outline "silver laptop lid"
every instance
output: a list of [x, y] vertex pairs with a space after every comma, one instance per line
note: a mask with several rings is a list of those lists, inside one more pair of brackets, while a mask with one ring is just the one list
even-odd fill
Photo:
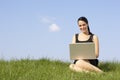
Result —
[[92, 42], [88, 43], [90, 42], [86, 43], [81, 43], [69, 44], [70, 54], [70, 58], [71, 60], [82, 59], [96, 59], [95, 52], [95, 44]]

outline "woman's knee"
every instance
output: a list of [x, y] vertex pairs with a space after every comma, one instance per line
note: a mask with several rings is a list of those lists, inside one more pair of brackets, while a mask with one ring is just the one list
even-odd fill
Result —
[[82, 67], [88, 66], [86, 65], [90, 63], [89, 62], [85, 60], [79, 60], [76, 62], [76, 66], [77, 64], [78, 66], [84, 68]]
[[76, 65], [79, 65], [84, 63], [86, 61], [82, 60], [78, 60], [76, 63]]

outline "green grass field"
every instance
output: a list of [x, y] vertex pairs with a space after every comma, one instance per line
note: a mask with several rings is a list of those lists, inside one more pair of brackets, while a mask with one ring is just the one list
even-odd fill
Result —
[[69, 68], [69, 64], [71, 63], [67, 62], [63, 62], [58, 60], [40, 59], [38, 60], [22, 59], [24, 60], [20, 59], [22, 60], [9, 60], [11, 61], [0, 60], [0, 80], [120, 80], [120, 63], [116, 62], [100, 62], [99, 67], [100, 65], [100, 68], [105, 72], [103, 73], [102, 74], [93, 72], [89, 73], [83, 73], [71, 71]]

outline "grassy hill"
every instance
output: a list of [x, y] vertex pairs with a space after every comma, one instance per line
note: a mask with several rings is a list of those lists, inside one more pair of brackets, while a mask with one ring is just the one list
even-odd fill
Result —
[[116, 62], [102, 62], [99, 64], [100, 68], [106, 73], [101, 73], [103, 74], [93, 72], [89, 73], [80, 73], [71, 71], [68, 66], [69, 66], [70, 63], [66, 62], [64, 62], [57, 60], [42, 59], [38, 60], [22, 59], [24, 60], [12, 60], [10, 61], [0, 60], [0, 80], [120, 80], [120, 63]]

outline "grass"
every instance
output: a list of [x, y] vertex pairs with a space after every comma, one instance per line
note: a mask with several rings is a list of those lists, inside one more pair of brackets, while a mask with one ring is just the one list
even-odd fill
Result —
[[9, 60], [11, 61], [0, 60], [0, 80], [119, 80], [120, 78], [120, 63], [118, 62], [100, 62], [99, 67], [106, 73], [101, 73], [103, 74], [93, 72], [89, 73], [80, 73], [72, 71], [69, 68], [69, 64], [71, 63], [67, 62], [63, 62], [58, 60], [42, 59], [36, 60], [24, 59], [20, 59], [22, 60]]

